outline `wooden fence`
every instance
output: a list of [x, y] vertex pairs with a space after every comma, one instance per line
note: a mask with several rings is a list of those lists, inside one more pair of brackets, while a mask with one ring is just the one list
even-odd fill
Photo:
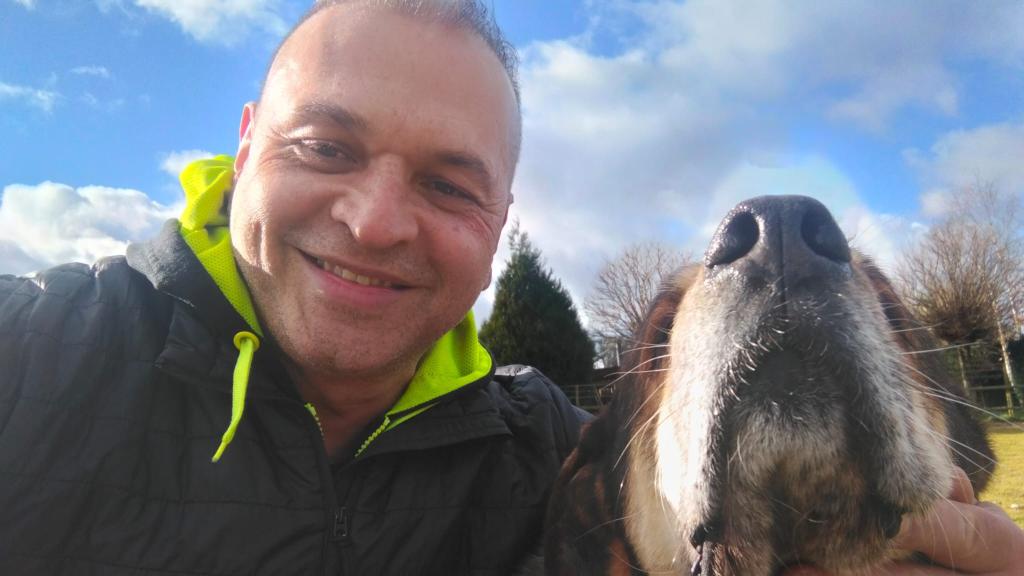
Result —
[[[1021, 385], [1021, 379], [1024, 375], [1024, 363], [1016, 345], [1010, 349], [1009, 361], [1005, 361], [1001, 350], [998, 344], [987, 342], [978, 342], [973, 344], [955, 347], [944, 352], [950, 376], [962, 386], [965, 396], [973, 403], [988, 412], [1005, 414], [1012, 417], [1024, 411], [1024, 390]], [[1018, 386], [1014, 387], [1009, 373], [1012, 369]]]
[[[974, 404], [989, 413], [1002, 413], [1012, 417], [1024, 414], [1024, 377], [1024, 343], [1018, 342], [1011, 349], [1011, 369], [1015, 370], [1018, 385], [1015, 389], [1010, 382], [1000, 348], [997, 344], [981, 342], [942, 351], [951, 378], [963, 387], [965, 396]], [[622, 369], [618, 367], [597, 369], [588, 383], [561, 386], [564, 392], [574, 404], [593, 413], [609, 400], [615, 386], [619, 383]]]

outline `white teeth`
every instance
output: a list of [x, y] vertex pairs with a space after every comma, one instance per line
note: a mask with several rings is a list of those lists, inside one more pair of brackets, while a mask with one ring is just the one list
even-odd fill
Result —
[[328, 272], [345, 280], [357, 283], [364, 286], [370, 286], [391, 288], [394, 284], [382, 280], [357, 274], [345, 268], [328, 263], [318, 258], [313, 258], [318, 266]]

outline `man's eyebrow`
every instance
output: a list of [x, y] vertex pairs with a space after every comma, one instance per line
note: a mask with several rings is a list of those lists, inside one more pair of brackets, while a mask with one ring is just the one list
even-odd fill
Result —
[[452, 151], [446, 151], [437, 155], [437, 160], [441, 163], [457, 168], [467, 170], [476, 179], [485, 186], [489, 193], [494, 186], [494, 182], [493, 177], [486, 163], [476, 155], [462, 152]]
[[312, 120], [324, 118], [329, 119], [341, 127], [351, 131], [365, 131], [368, 125], [364, 118], [353, 112], [341, 106], [334, 104], [322, 102], [310, 102], [298, 106], [295, 110], [295, 117], [305, 120]]

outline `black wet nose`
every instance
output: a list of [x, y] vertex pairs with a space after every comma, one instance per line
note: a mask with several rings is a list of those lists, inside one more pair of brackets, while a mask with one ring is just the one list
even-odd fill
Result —
[[845, 237], [828, 210], [817, 200], [801, 196], [762, 196], [742, 202], [729, 213], [719, 226], [705, 255], [705, 265], [711, 273], [732, 270], [749, 279], [771, 281], [782, 278], [788, 286], [794, 287], [808, 281], [826, 280], [836, 273], [847, 270], [850, 259], [850, 249]]

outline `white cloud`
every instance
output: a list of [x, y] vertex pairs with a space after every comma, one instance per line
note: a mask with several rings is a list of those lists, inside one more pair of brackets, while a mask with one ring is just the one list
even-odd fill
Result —
[[170, 152], [165, 155], [160, 166], [163, 171], [175, 178], [177, 178], [183, 169], [192, 162], [201, 159], [214, 157], [215, 154], [204, 150], [196, 149], [191, 149], [187, 150]]
[[0, 82], [0, 101], [7, 100], [19, 101], [48, 113], [52, 112], [57, 103], [60, 99], [61, 95], [54, 91]]
[[928, 217], [940, 217], [948, 213], [950, 209], [949, 194], [947, 190], [941, 189], [932, 189], [923, 193], [920, 198], [920, 201], [923, 214]]
[[[689, 246], [699, 254], [718, 219], [739, 199], [766, 193], [803, 193], [824, 199], [861, 249], [890, 264], [914, 229], [915, 222], [873, 212], [860, 198], [852, 183], [825, 158], [790, 158], [786, 115], [813, 116], [874, 131], [885, 131], [895, 115], [907, 109], [940, 116], [956, 115], [962, 95], [956, 66], [967, 59], [1012, 66], [1024, 61], [1024, 6], [1017, 2], [970, 3], [918, 0], [885, 5], [864, 1], [838, 3], [734, 0], [644, 1], [611, 0], [592, 4], [594, 28], [578, 38], [534, 43], [522, 49], [521, 81], [524, 117], [524, 151], [514, 187], [516, 202], [512, 209], [579, 304], [588, 292], [600, 263], [634, 241], [657, 240]], [[589, 43], [593, 37], [618, 37], [622, 50], [592, 50]], [[619, 26], [623, 18], [632, 18], [633, 26]]]
[[18, 242], [4, 238], [0, 238], [0, 274], [8, 274], [23, 275], [40, 270], [47, 267], [46, 263], [29, 256], [25, 251], [21, 249]]
[[154, 235], [163, 221], [176, 215], [179, 209], [155, 203], [140, 191], [96, 186], [74, 187], [52, 182], [44, 182], [35, 186], [18, 184], [7, 185], [0, 200], [0, 272], [21, 274], [63, 262], [78, 261], [90, 263], [101, 257], [123, 253], [128, 242], [146, 239]]
[[[281, 0], [133, 0], [135, 5], [174, 21], [188, 34], [200, 41], [227, 44], [232, 44], [242, 37], [252, 28], [258, 29], [281, 35], [287, 30], [286, 24], [279, 14]], [[101, 6], [106, 6], [109, 10], [109, 1], [101, 2]]]
[[922, 205], [925, 211], [934, 215], [941, 214], [943, 207], [939, 201], [960, 189], [982, 183], [990, 183], [1007, 192], [1024, 195], [1024, 121], [991, 124], [967, 130], [951, 131], [938, 138], [928, 151], [911, 149], [904, 152], [905, 159], [918, 173], [929, 191], [922, 197]]
[[35, 8], [35, 0], [12, 0], [16, 3], [22, 6], [27, 9], [31, 10]]
[[958, 110], [958, 95], [952, 75], [941, 68], [926, 69], [922, 67], [904, 71], [890, 71], [864, 81], [860, 90], [831, 104], [827, 112], [834, 118], [846, 120], [869, 130], [879, 132], [884, 130], [890, 116], [903, 105], [914, 104], [930, 109], [947, 116], [954, 116]]
[[101, 99], [89, 92], [84, 92], [80, 98], [83, 103], [92, 108], [110, 113], [117, 111], [123, 108], [126, 102], [124, 98]]
[[946, 115], [957, 113], [959, 88], [953, 69], [958, 62], [979, 58], [1019, 68], [1024, 52], [1024, 37], [1018, 33], [1024, 24], [1024, 5], [1013, 1], [966, 4], [943, 0], [915, 0], [883, 5], [865, 0], [823, 3], [810, 0], [693, 0], [683, 3], [662, 0], [646, 2], [614, 2], [612, 12], [636, 15], [645, 26], [633, 41], [660, 54], [663, 61], [694, 85], [725, 89], [731, 94], [762, 99], [784, 95], [816, 95], [830, 114], [871, 129], [883, 128], [891, 115], [909, 104]]
[[97, 66], [79, 66], [71, 69], [70, 72], [75, 75], [90, 76], [106, 79], [111, 78], [111, 73], [105, 66]]
[[875, 213], [863, 204], [859, 204], [848, 209], [837, 217], [837, 221], [849, 237], [851, 247], [872, 258], [881, 269], [888, 274], [894, 273], [900, 257], [920, 236], [927, 227], [920, 222], [899, 215]]

